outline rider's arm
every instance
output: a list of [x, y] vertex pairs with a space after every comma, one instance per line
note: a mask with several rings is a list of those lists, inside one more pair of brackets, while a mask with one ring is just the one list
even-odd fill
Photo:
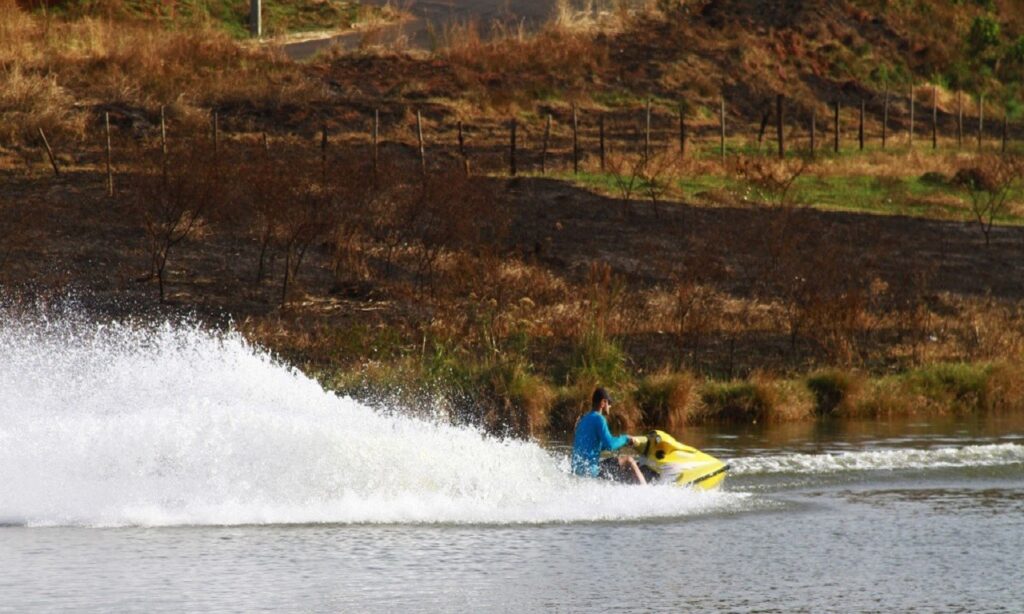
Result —
[[630, 437], [627, 435], [621, 435], [618, 437], [613, 437], [611, 433], [606, 419], [602, 415], [601, 424], [601, 439], [602, 449], [615, 451], [630, 442]]

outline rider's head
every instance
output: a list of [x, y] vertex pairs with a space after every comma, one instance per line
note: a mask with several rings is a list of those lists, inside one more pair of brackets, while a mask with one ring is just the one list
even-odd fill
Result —
[[612, 406], [612, 399], [606, 390], [602, 386], [595, 389], [592, 398], [592, 410], [604, 413]]

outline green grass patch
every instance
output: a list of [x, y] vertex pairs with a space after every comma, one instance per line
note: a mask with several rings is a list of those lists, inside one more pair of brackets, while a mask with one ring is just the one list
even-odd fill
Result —
[[765, 394], [766, 390], [749, 381], [706, 382], [699, 392], [703, 407], [698, 415], [702, 422], [754, 423], [764, 420], [773, 410], [771, 397]]
[[[795, 181], [788, 199], [796, 204], [827, 211], [840, 211], [974, 222], [968, 197], [961, 191], [933, 177], [910, 176], [896, 177], [825, 175], [803, 175]], [[672, 184], [670, 196], [690, 203], [753, 203], [757, 200], [751, 187], [738, 178], [719, 174], [707, 174], [679, 178]], [[582, 171], [576, 175], [570, 172], [557, 173], [552, 176], [615, 198], [623, 197], [623, 182], [628, 182], [630, 178], [597, 171]], [[1005, 225], [1024, 225], [1024, 215], [1021, 208], [1008, 207], [1004, 213], [996, 218], [997, 223]], [[631, 198], [644, 201], [649, 182], [637, 177], [631, 188]], [[1010, 203], [1024, 203], [1024, 185], [1011, 191]]]
[[989, 378], [993, 367], [986, 363], [941, 363], [916, 369], [907, 375], [906, 384], [909, 391], [919, 395], [938, 405], [957, 411], [973, 411], [987, 407], [987, 394]]

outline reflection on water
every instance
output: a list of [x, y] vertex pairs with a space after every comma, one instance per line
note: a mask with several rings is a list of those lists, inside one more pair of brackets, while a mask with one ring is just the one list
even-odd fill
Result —
[[923, 417], [917, 416], [880, 420], [854, 420], [832, 419], [791, 423], [748, 425], [721, 425], [692, 427], [674, 435], [688, 444], [721, 455], [743, 455], [792, 451], [815, 453], [876, 447], [929, 447], [939, 445], [963, 445], [1023, 441], [1024, 437], [1024, 414], [989, 416], [980, 415]]

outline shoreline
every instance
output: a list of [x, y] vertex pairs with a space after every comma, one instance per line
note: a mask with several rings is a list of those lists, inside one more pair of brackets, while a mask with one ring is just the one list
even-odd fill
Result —
[[[629, 379], [610, 388], [617, 400], [611, 421], [613, 429], [637, 433], [656, 428], [682, 433], [693, 427], [781, 427], [788, 424], [813, 424], [831, 420], [882, 422], [920, 418], [953, 418], [1024, 415], [1024, 387], [1016, 383], [1024, 378], [1024, 362], [1006, 360], [971, 363], [939, 363], [922, 365], [903, 372], [879, 375], [848, 368], [821, 368], [802, 375], [779, 377], [762, 374], [728, 380], [698, 377], [688, 372], [664, 372]], [[495, 392], [492, 373], [479, 373], [479, 386], [440, 381], [417, 381], [405, 370], [401, 382], [390, 382], [379, 372], [314, 369], [305, 371], [326, 389], [373, 405], [419, 407], [426, 405], [455, 421], [478, 425], [488, 432], [556, 441], [570, 437], [575, 420], [587, 411], [590, 386], [556, 386], [546, 377], [531, 373], [532, 386], [504, 396]]]

